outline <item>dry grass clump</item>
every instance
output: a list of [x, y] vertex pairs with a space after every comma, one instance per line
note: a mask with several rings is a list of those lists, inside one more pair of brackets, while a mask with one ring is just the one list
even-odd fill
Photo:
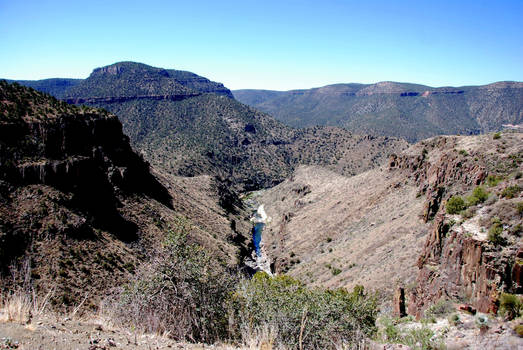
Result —
[[54, 290], [51, 290], [43, 297], [38, 296], [34, 290], [31, 292], [24, 291], [23, 289], [17, 289], [16, 291], [7, 293], [0, 294], [0, 322], [14, 322], [24, 324], [26, 324], [30, 322], [32, 318], [40, 316], [45, 312]]

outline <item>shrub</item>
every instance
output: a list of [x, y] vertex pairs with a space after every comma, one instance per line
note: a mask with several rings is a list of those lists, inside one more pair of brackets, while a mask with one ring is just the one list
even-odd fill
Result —
[[499, 313], [505, 316], [510, 320], [511, 320], [522, 315], [523, 309], [523, 304], [520, 298], [513, 294], [506, 293], [502, 293], [499, 302], [500, 302]]
[[462, 323], [461, 316], [457, 313], [453, 313], [448, 317], [448, 321], [451, 325], [455, 326], [461, 323]]
[[467, 208], [467, 209], [462, 211], [461, 214], [464, 219], [468, 219], [473, 217], [475, 215], [476, 211], [474, 208]]
[[502, 235], [503, 230], [503, 226], [499, 218], [496, 218], [492, 220], [492, 224], [489, 230], [488, 235], [488, 240], [494, 244], [500, 244], [503, 242]]
[[236, 290], [231, 296], [229, 303], [229, 321], [231, 334], [243, 338], [244, 343], [254, 334], [259, 334], [262, 330], [267, 328], [276, 330], [274, 342], [277, 347], [319, 349], [334, 348], [338, 346], [355, 345], [360, 341], [363, 336], [368, 336], [375, 331], [375, 321], [377, 313], [376, 297], [365, 295], [362, 288], [355, 288], [352, 293], [344, 289], [329, 290], [323, 289], [310, 289], [306, 287], [299, 281], [284, 275], [271, 277], [264, 273], [258, 271], [251, 280], [242, 281]]
[[520, 324], [516, 325], [513, 329], [519, 337], [523, 337], [523, 324]]
[[473, 196], [481, 203], [487, 200], [489, 196], [489, 193], [481, 186], [477, 186], [473, 191], [472, 197]]
[[477, 313], [474, 319], [475, 321], [476, 326], [479, 328], [484, 328], [488, 327], [489, 321], [488, 316], [484, 314], [478, 313]]
[[393, 320], [386, 318], [379, 320], [382, 327], [378, 335], [378, 339], [380, 342], [393, 343], [397, 343], [406, 345], [413, 349], [431, 350], [444, 348], [440, 337], [435, 337], [435, 333], [429, 328], [425, 326], [421, 328], [403, 329], [398, 328]]
[[225, 303], [228, 294], [233, 288], [235, 281], [222, 265], [211, 259], [200, 246], [187, 242], [187, 234], [191, 229], [191, 223], [184, 219], [178, 219], [168, 232], [162, 248], [152, 262], [139, 269], [134, 280], [126, 286], [121, 294], [115, 315], [121, 321], [143, 331], [161, 333], [169, 332], [174, 339], [211, 342], [224, 338], [227, 334]]
[[336, 276], [337, 275], [341, 273], [342, 271], [341, 269], [337, 268], [333, 268], [331, 271], [332, 275]]
[[509, 186], [506, 188], [501, 192], [501, 196], [506, 198], [511, 199], [517, 196], [521, 190], [521, 188], [517, 185], [512, 185], [514, 186]]
[[519, 215], [523, 214], [523, 202], [519, 202], [517, 203], [516, 204], [516, 209], [518, 213], [519, 214], [521, 214]]
[[497, 185], [502, 181], [502, 177], [494, 175], [488, 175], [486, 181], [486, 182], [489, 187], [493, 187]]
[[494, 132], [493, 139], [499, 139], [501, 138], [501, 134], [500, 132], [496, 132], [495, 134]]
[[448, 214], [456, 214], [460, 212], [464, 209], [465, 209], [465, 201], [459, 196], [452, 196], [447, 202], [446, 206], [446, 210]]
[[425, 315], [427, 318], [444, 316], [448, 314], [454, 310], [454, 307], [452, 302], [448, 300], [442, 298], [437, 302], [429, 307], [425, 313]]

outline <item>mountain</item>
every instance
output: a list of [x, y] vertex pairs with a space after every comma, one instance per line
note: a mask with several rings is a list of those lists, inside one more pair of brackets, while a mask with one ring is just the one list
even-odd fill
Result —
[[129, 136], [132, 144], [155, 168], [167, 174], [186, 176], [210, 175], [229, 180], [234, 189], [251, 190], [272, 186], [283, 181], [298, 164], [316, 164], [328, 166], [343, 174], [354, 174], [380, 163], [389, 154], [407, 146], [404, 141], [388, 137], [371, 138], [355, 135], [345, 130], [333, 128], [315, 128], [296, 130], [279, 123], [270, 116], [240, 103], [232, 98], [231, 92], [220, 84], [187, 72], [157, 68], [134, 62], [121, 62], [95, 69], [88, 78], [66, 90], [62, 98], [69, 103], [84, 104], [106, 109], [119, 116], [125, 133]]
[[[298, 168], [290, 178], [263, 193], [259, 200], [271, 219], [263, 233], [264, 252], [271, 261], [275, 272], [297, 277], [312, 285], [352, 288], [358, 284], [391, 297], [395, 288], [402, 288], [410, 314], [418, 317], [441, 298], [470, 303], [481, 312], [496, 312], [500, 293], [521, 293], [523, 273], [520, 263], [523, 253], [521, 237], [523, 170], [523, 133], [508, 133], [473, 136], [442, 136], [424, 140], [391, 157], [380, 167], [349, 177], [339, 175], [323, 168], [307, 166]], [[461, 197], [464, 204], [456, 213], [448, 209], [453, 197]]]
[[[34, 81], [30, 80], [20, 80], [16, 81], [18, 83], [22, 85], [30, 87], [41, 92], [47, 93], [56, 97], [57, 98], [62, 98], [65, 96], [65, 92], [70, 88], [77, 85], [83, 81], [83, 79], [54, 78], [46, 79]], [[16, 82], [11, 80], [6, 80], [9, 82]]]
[[233, 90], [234, 97], [241, 102], [270, 114], [287, 125], [295, 127], [309, 127], [315, 125], [327, 125], [343, 127], [356, 133], [401, 137], [411, 142], [442, 134], [475, 134], [501, 130], [504, 124], [523, 124], [523, 82], [500, 82], [482, 86], [446, 87], [435, 88], [422, 85], [391, 82], [381, 82], [374, 84], [339, 84], [306, 90], [279, 91], [257, 90]]
[[100, 299], [114, 287], [122, 285], [132, 277], [136, 269], [151, 258], [162, 245], [166, 235], [181, 219], [189, 223], [189, 241], [200, 244], [211, 253], [217, 265], [222, 261], [232, 267], [239, 267], [249, 230], [241, 204], [224, 184], [209, 176], [186, 179], [159, 174], [132, 149], [117, 117], [106, 111], [84, 106], [78, 107], [25, 87], [0, 81], [0, 284], [3, 288], [11, 284], [34, 288], [37, 293], [54, 290], [50, 302], [58, 308], [76, 306], [88, 295], [86, 306], [96, 308]]

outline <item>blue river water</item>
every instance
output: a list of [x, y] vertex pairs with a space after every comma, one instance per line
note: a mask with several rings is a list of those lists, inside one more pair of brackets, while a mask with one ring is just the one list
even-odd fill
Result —
[[260, 245], [262, 237], [262, 233], [265, 225], [263, 222], [259, 222], [254, 224], [254, 226], [252, 230], [252, 237], [255, 250], [257, 256], [260, 257], [261, 255]]

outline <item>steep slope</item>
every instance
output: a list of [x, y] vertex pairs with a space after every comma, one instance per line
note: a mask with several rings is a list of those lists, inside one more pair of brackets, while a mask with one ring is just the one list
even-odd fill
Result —
[[448, 87], [434, 88], [427, 86], [413, 84], [389, 82], [381, 82], [376, 84], [338, 84], [307, 90], [296, 90], [284, 92], [277, 92], [262, 90], [238, 90], [233, 92], [236, 99], [270, 114], [286, 124], [296, 127], [306, 127], [314, 125], [324, 125], [341, 126], [357, 133], [402, 137], [410, 141], [416, 141], [440, 134], [474, 134], [500, 130], [504, 124], [523, 124], [523, 82], [500, 82], [482, 86]]
[[52, 301], [57, 308], [78, 305], [83, 298], [88, 296], [87, 306], [95, 308], [99, 298], [112, 288], [125, 282], [142, 262], [147, 261], [164, 239], [165, 235], [182, 217], [191, 221], [189, 239], [207, 248], [217, 260], [235, 266], [239, 264], [241, 244], [245, 239], [239, 236], [242, 231], [248, 233], [248, 228], [241, 218], [245, 215], [225, 186], [214, 179], [202, 179], [195, 186], [189, 183], [195, 179], [169, 178], [152, 175], [146, 162], [131, 149], [128, 137], [122, 133], [122, 126], [114, 114], [88, 107], [77, 107], [27, 88], [1, 81], [0, 86], [0, 281], [2, 288], [13, 283], [41, 291], [54, 290]]
[[[477, 311], [497, 313], [501, 293], [521, 294], [523, 274], [520, 261], [523, 254], [522, 234], [523, 204], [522, 198], [523, 180], [523, 133], [505, 133], [475, 137], [447, 138], [430, 140], [417, 146], [418, 151], [425, 149], [426, 157], [420, 158], [407, 154], [393, 161], [393, 170], [411, 172], [410, 178], [418, 184], [421, 192], [426, 194], [427, 202], [425, 214], [434, 219], [422, 253], [417, 262], [419, 270], [416, 284], [407, 289], [408, 312], [420, 317], [428, 307], [443, 298], [471, 304]], [[457, 198], [463, 198], [462, 207], [456, 207]]]
[[[493, 139], [492, 135], [460, 137], [436, 137], [416, 144], [398, 155], [393, 155], [383, 166], [349, 178], [315, 167], [301, 167], [287, 180], [264, 193], [260, 200], [271, 220], [263, 234], [264, 246], [276, 272], [286, 272], [293, 276], [298, 276], [310, 284], [353, 287], [356, 283], [392, 296], [393, 287], [401, 285], [413, 292], [410, 298], [411, 312], [416, 315], [443, 296], [487, 305], [484, 300], [492, 290], [515, 292], [520, 291], [514, 281], [522, 281], [521, 268], [514, 273], [516, 252], [521, 248], [520, 231], [521, 213], [517, 213], [517, 203], [521, 202], [523, 159], [523, 133], [505, 133], [499, 138]], [[476, 186], [485, 182], [488, 176], [500, 179], [499, 184], [488, 189], [491, 202], [475, 203], [471, 208], [474, 212], [463, 214], [465, 219], [452, 216], [444, 218], [445, 200], [456, 194], [469, 195]], [[495, 215], [502, 219], [505, 244], [496, 246], [488, 242], [486, 234]], [[470, 226], [479, 219], [484, 230], [477, 238]], [[518, 190], [512, 199], [503, 198], [503, 189], [511, 187]], [[457, 223], [454, 229], [448, 231], [450, 219]], [[480, 272], [483, 264], [487, 265], [486, 272]], [[493, 283], [488, 287], [484, 284], [487, 280]]]
[[167, 174], [187, 176], [210, 175], [229, 179], [233, 188], [241, 190], [249, 190], [272, 186], [283, 181], [298, 164], [313, 164], [324, 165], [343, 174], [354, 174], [373, 167], [391, 152], [395, 152], [407, 146], [404, 141], [391, 138], [369, 138], [356, 135], [341, 129], [330, 128], [292, 129], [278, 122], [271, 117], [233, 100], [231, 92], [219, 84], [190, 73], [151, 67], [143, 64], [128, 62], [121, 62], [109, 66], [95, 69], [88, 78], [67, 91], [65, 100], [71, 103], [85, 104], [104, 108], [118, 115], [122, 122], [125, 133], [129, 135], [133, 146], [156, 168]]

